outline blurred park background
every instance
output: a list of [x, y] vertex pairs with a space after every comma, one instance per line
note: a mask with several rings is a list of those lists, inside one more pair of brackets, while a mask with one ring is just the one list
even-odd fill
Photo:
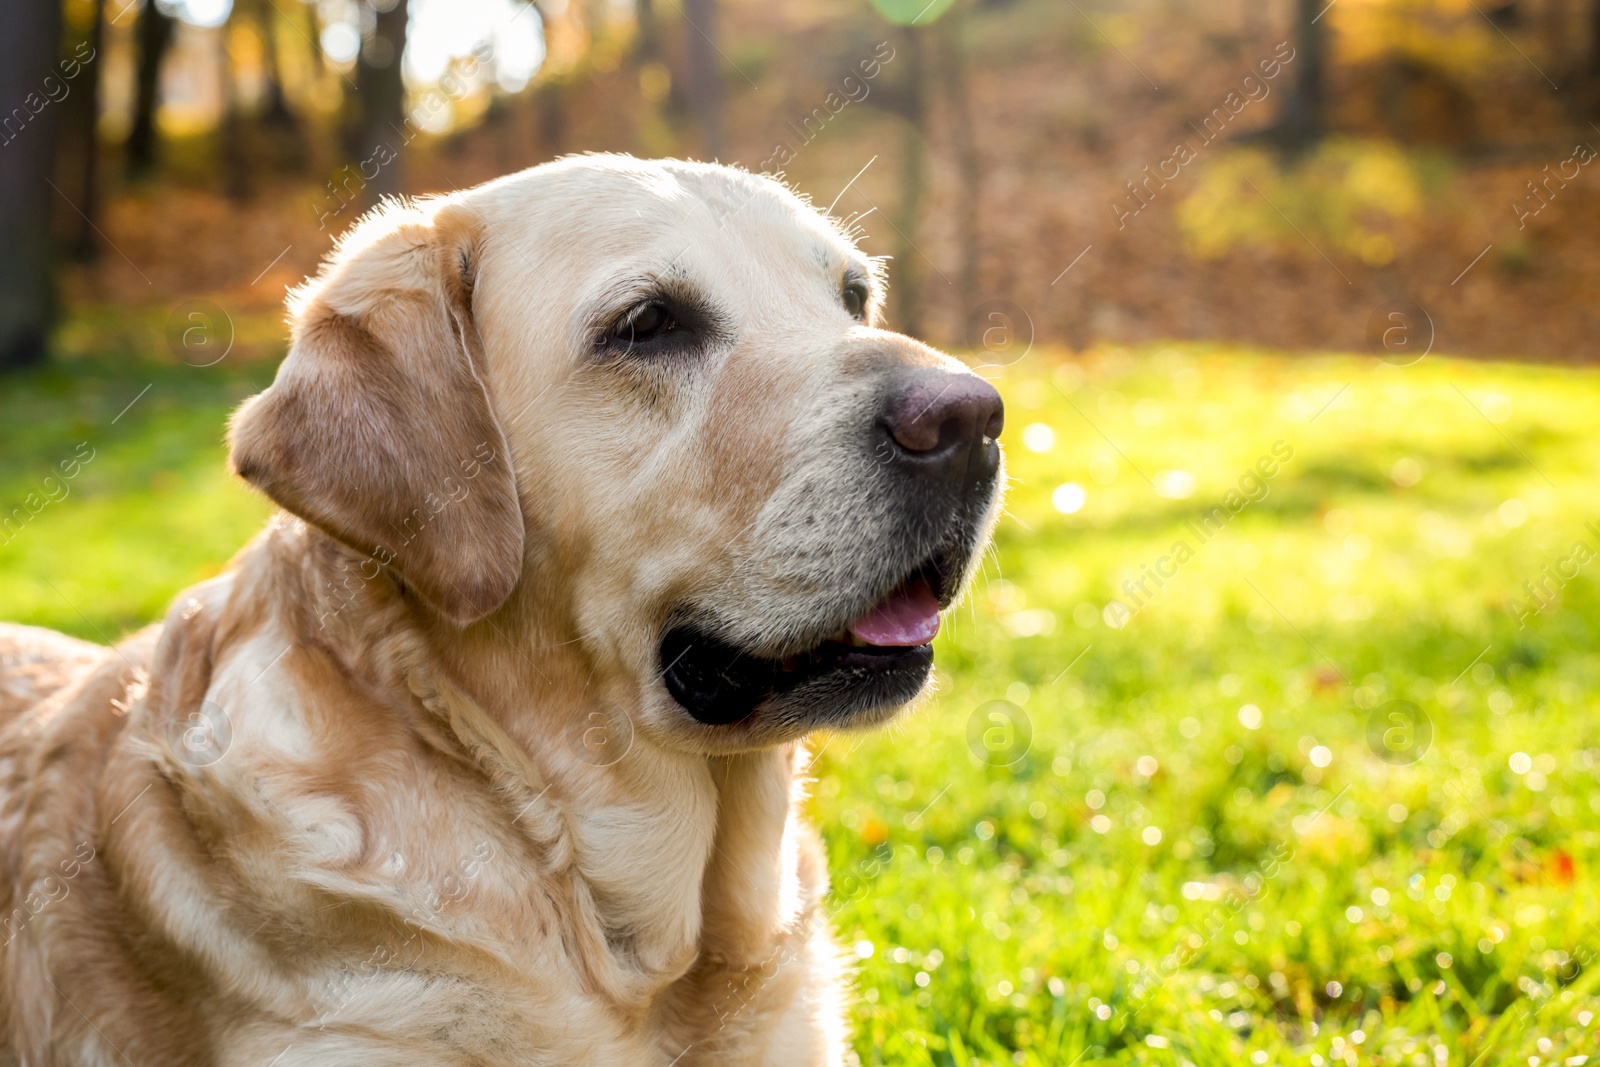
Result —
[[894, 323], [947, 345], [978, 342], [999, 299], [1042, 341], [1081, 347], [1094, 340], [1218, 339], [1292, 348], [1364, 346], [1370, 313], [1395, 301], [1426, 308], [1442, 351], [1575, 362], [1595, 359], [1600, 261], [1588, 254], [1600, 209], [1589, 144], [1600, 140], [1600, 6], [1590, 0], [1140, 0], [547, 0], [236, 0], [66, 0], [8, 3], [0, 76], [0, 198], [4, 203], [0, 364], [40, 357], [51, 322], [106, 306], [164, 314], [183, 299], [210, 298], [238, 319], [278, 309], [284, 288], [310, 273], [334, 237], [380, 195], [456, 189], [575, 150], [707, 157], [778, 173], [825, 205], [869, 162], [835, 209], [861, 218], [870, 251], [895, 256]]
[[831, 852], [836, 923], [859, 968], [856, 1053], [867, 1064], [1400, 1064], [1424, 1067], [1580, 1065], [1595, 1058], [1600, 910], [1600, 548], [1599, 313], [1600, 4], [1592, 0], [677, 0], [188, 0], [0, 1], [0, 615], [108, 642], [158, 617], [177, 590], [222, 568], [270, 510], [225, 474], [221, 432], [229, 409], [268, 382], [284, 349], [283, 298], [379, 196], [450, 190], [578, 150], [716, 158], [782, 177], [862, 230], [867, 251], [891, 257], [889, 323], [968, 357], [1008, 398], [1009, 505], [983, 576], [939, 640], [938, 693], [885, 734], [817, 739], [813, 809]]

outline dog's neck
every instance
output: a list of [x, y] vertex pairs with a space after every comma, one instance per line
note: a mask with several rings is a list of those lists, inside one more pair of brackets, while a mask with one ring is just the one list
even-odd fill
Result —
[[280, 560], [298, 560], [302, 579], [287, 615], [347, 669], [396, 699], [414, 698], [481, 772], [491, 793], [515, 799], [510, 815], [548, 857], [562, 857], [590, 897], [606, 952], [616, 962], [615, 992], [639, 1011], [684, 974], [751, 972], [767, 964], [787, 938], [810, 926], [816, 903], [800, 890], [790, 815], [800, 744], [742, 755], [712, 757], [660, 747], [626, 715], [629, 693], [596, 693], [594, 667], [567, 622], [526, 593], [489, 621], [464, 630], [438, 621], [361, 557], [302, 523], [281, 521], [271, 536], [299, 542], [273, 554]]

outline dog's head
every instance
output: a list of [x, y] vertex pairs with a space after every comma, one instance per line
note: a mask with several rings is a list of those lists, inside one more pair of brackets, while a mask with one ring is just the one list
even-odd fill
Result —
[[284, 507], [379, 563], [423, 609], [467, 627], [503, 612], [537, 610], [569, 630], [610, 693], [621, 683], [641, 729], [673, 746], [724, 753], [887, 719], [926, 684], [940, 612], [958, 598], [994, 523], [1002, 483], [999, 394], [955, 360], [878, 326], [882, 273], [837, 226], [775, 181], [719, 166], [595, 156], [561, 160], [465, 192], [369, 215], [293, 302], [293, 346], [272, 387], [241, 410], [233, 426], [234, 468]]

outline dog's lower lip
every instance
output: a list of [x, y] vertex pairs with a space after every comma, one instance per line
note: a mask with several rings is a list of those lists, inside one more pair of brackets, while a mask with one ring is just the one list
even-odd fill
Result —
[[820, 683], [845, 688], [877, 687], [897, 693], [896, 704], [910, 698], [920, 687], [932, 663], [933, 651], [930, 643], [913, 646], [879, 646], [827, 639], [807, 651], [778, 659], [768, 659], [747, 653], [714, 636], [685, 625], [664, 634], [660, 649], [663, 682], [671, 695], [694, 719], [708, 726], [727, 726], [747, 718], [764, 702]]
[[913, 646], [877, 646], [853, 638], [847, 639], [829, 639], [805, 653], [785, 657], [778, 662], [780, 673], [791, 674], [803, 670], [817, 657], [825, 654], [841, 661], [857, 662], [862, 664], [885, 663], [899, 658], [899, 654], [910, 652], [931, 654], [932, 649], [931, 642]]

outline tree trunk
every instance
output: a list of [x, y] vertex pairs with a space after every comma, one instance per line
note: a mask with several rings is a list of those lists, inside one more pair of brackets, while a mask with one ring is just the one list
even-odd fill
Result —
[[263, 115], [268, 121], [294, 123], [296, 119], [288, 105], [283, 85], [275, 25], [274, 12], [269, 6], [257, 3], [255, 7], [254, 15], [263, 50], [263, 66], [266, 85], [266, 104]]
[[1296, 0], [1295, 28], [1296, 54], [1292, 62], [1295, 78], [1292, 90], [1287, 95], [1280, 130], [1284, 143], [1293, 150], [1303, 152], [1315, 145], [1325, 132], [1326, 91], [1325, 86], [1325, 38], [1322, 25], [1318, 19], [1328, 5], [1320, 0]]
[[[356, 76], [357, 119], [349, 155], [357, 166], [368, 162], [363, 174], [365, 202], [370, 205], [382, 196], [398, 194], [402, 188], [403, 149], [407, 134], [404, 128], [404, 88], [401, 62], [405, 47], [408, 16], [408, 0], [397, 0], [385, 10], [378, 10], [372, 36], [364, 41], [357, 61]], [[374, 158], [381, 146], [387, 146], [389, 151]]]
[[56, 308], [51, 251], [51, 219], [57, 195], [49, 183], [57, 150], [57, 126], [62, 106], [50, 100], [46, 78], [53, 86], [61, 81], [57, 60], [62, 31], [61, 4], [47, 0], [0, 0], [0, 23], [6, 28], [0, 35], [0, 105], [10, 109], [0, 116], [0, 269], [0, 370], [43, 360]]
[[1589, 6], [1590, 15], [1587, 53], [1583, 81], [1587, 82], [1588, 88], [1589, 105], [1588, 110], [1591, 115], [1600, 117], [1600, 0], [1592, 0]]
[[134, 31], [137, 52], [133, 120], [126, 144], [127, 168], [132, 177], [145, 177], [153, 170], [157, 155], [157, 110], [159, 106], [159, 85], [163, 61], [175, 31], [175, 20], [162, 12], [154, 0], [144, 0], [135, 24]]
[[262, 127], [268, 135], [273, 158], [281, 161], [286, 169], [296, 173], [304, 169], [308, 155], [305, 129], [289, 104], [284, 85], [276, 28], [277, 11], [270, 3], [258, 1], [254, 6], [254, 16], [263, 47], [263, 64], [266, 87], [266, 104], [261, 120]]
[[89, 32], [75, 50], [72, 59], [80, 66], [61, 118], [65, 127], [62, 165], [59, 172], [64, 191], [73, 198], [78, 210], [67, 213], [69, 229], [66, 245], [72, 258], [79, 263], [93, 262], [100, 250], [94, 223], [99, 217], [99, 192], [100, 148], [98, 129], [101, 95], [101, 71], [105, 16], [104, 0], [94, 0]]
[[236, 203], [248, 200], [252, 194], [252, 163], [245, 140], [244, 117], [241, 112], [237, 80], [228, 46], [231, 18], [218, 27], [217, 53], [218, 75], [221, 99], [221, 112], [216, 132], [219, 139], [226, 195]]
[[636, 28], [632, 51], [634, 60], [640, 64], [656, 59], [661, 54], [660, 25], [654, 5], [653, 0], [636, 0], [635, 8]]
[[535, 90], [536, 113], [538, 120], [538, 150], [543, 160], [554, 159], [566, 151], [568, 127], [565, 83], [557, 77], [546, 82]]
[[898, 314], [897, 331], [916, 336], [921, 330], [921, 265], [915, 243], [925, 184], [925, 127], [927, 117], [923, 46], [924, 31], [909, 27], [904, 34], [906, 58], [906, 93], [904, 102], [907, 122], [904, 132], [900, 179], [901, 191], [897, 229], [900, 240], [894, 260], [895, 277], [893, 291], [897, 296]]
[[687, 36], [685, 89], [700, 124], [707, 158], [715, 160], [725, 155], [724, 124], [724, 90], [720, 67], [720, 55], [716, 47], [717, 27], [716, 0], [683, 0]]
[[957, 212], [960, 297], [966, 310], [976, 306], [980, 299], [980, 271], [981, 259], [979, 209], [981, 194], [982, 159], [976, 143], [969, 86], [962, 43], [963, 11], [958, 3], [940, 23], [945, 55], [945, 71], [941, 80], [946, 93], [950, 110], [952, 139], [960, 182]]

